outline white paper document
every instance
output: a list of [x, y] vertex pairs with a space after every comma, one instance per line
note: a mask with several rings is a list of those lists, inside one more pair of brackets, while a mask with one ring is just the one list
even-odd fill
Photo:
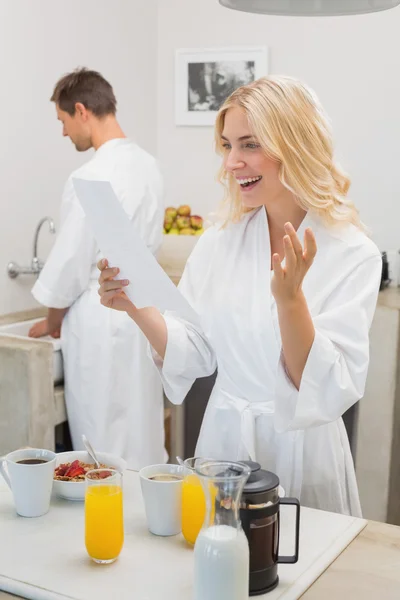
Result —
[[110, 266], [119, 267], [118, 279], [127, 279], [131, 282], [124, 290], [127, 295], [137, 308], [150, 307], [156, 307], [161, 311], [168, 310], [176, 312], [180, 316], [192, 321], [198, 317], [195, 312], [170, 279], [141, 238], [137, 230], [125, 212], [117, 198], [109, 181], [95, 181], [73, 178], [73, 184], [78, 198], [87, 218], [96, 240], [102, 253], [108, 260]]

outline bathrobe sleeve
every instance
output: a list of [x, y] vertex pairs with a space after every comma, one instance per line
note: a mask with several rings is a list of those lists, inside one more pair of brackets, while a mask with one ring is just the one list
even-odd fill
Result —
[[315, 330], [315, 338], [305, 366], [299, 390], [293, 384], [287, 374], [282, 357], [279, 364], [276, 388], [275, 423], [278, 431], [296, 430], [319, 426], [337, 420], [349, 408], [363, 396], [366, 380], [369, 361], [369, 331], [375, 310], [379, 288], [382, 264], [381, 258], [377, 253], [356, 264], [348, 276], [341, 281], [327, 299], [320, 313], [313, 319]]
[[64, 189], [61, 208], [61, 219], [60, 228], [54, 245], [37, 281], [32, 290], [32, 294], [39, 303], [47, 307], [61, 309], [70, 307], [88, 286], [92, 264], [96, 255], [96, 246], [94, 238], [86, 221], [84, 213], [76, 196], [71, 177], [67, 182]]

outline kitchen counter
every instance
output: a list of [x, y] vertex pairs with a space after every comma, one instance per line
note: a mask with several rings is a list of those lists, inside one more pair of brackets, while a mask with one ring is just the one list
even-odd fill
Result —
[[[384, 600], [398, 600], [400, 596], [400, 527], [392, 526], [370, 521], [367, 526], [329, 567], [322, 575], [302, 596], [302, 600], [350, 600], [375, 600], [380, 597]], [[16, 600], [16, 596], [0, 591], [0, 600]]]
[[399, 600], [400, 596], [400, 527], [369, 521], [367, 526], [309, 589], [302, 597], [302, 600], [372, 600], [379, 598], [383, 600]]
[[0, 326], [4, 325], [8, 325], [12, 323], [17, 323], [21, 322], [40, 318], [45, 317], [47, 313], [47, 309], [41, 306], [39, 307], [5, 315], [0, 315]]
[[361, 504], [365, 518], [376, 521], [400, 525], [400, 472], [398, 465], [400, 450], [400, 371], [398, 367], [400, 359], [400, 288], [389, 287], [379, 293], [378, 302], [370, 332], [370, 363], [364, 396], [357, 406], [356, 430], [354, 447], [357, 479], [359, 488]]
[[378, 299], [378, 306], [394, 309], [400, 310], [400, 287], [389, 287], [379, 292]]

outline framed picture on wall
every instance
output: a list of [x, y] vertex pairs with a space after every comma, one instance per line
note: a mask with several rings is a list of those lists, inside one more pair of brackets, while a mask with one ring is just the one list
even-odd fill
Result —
[[237, 88], [268, 74], [268, 47], [243, 47], [238, 48], [180, 49], [176, 51], [175, 79], [175, 120], [177, 126], [213, 126], [218, 109], [226, 98]]

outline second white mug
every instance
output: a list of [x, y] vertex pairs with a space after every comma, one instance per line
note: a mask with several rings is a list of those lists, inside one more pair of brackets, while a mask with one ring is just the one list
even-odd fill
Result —
[[[159, 464], [142, 468], [139, 473], [148, 527], [151, 533], [162, 536], [170, 536], [179, 534], [181, 530], [182, 494], [182, 488], [184, 472], [183, 468], [177, 465], [169, 464]], [[174, 477], [174, 479], [168, 480], [150, 479], [157, 475], [169, 475]]]

